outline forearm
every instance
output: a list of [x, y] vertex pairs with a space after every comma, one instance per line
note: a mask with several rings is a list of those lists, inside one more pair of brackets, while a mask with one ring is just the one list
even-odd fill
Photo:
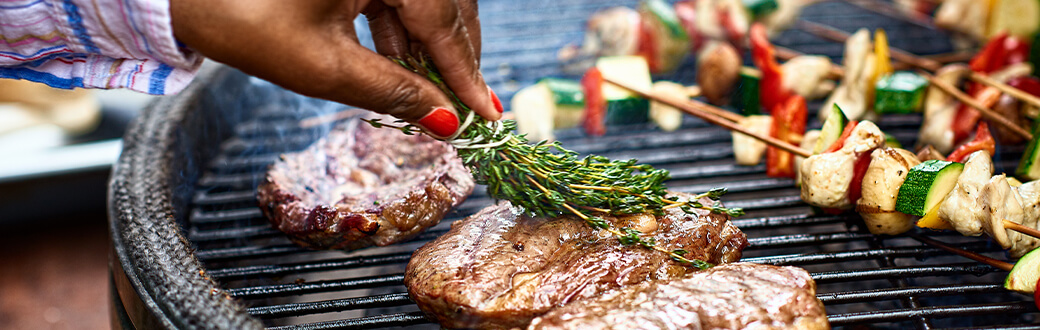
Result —
[[186, 86], [201, 62], [201, 57], [192, 52], [179, 48], [174, 38], [170, 22], [169, 5], [167, 0], [138, 0], [116, 1], [81, 0], [28, 0], [0, 3], [0, 77], [32, 80], [61, 88], [125, 88], [153, 94], [174, 93]]

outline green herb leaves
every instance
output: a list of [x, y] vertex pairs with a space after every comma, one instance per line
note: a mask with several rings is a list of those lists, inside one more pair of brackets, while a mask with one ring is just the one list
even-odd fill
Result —
[[[454, 140], [458, 153], [478, 183], [487, 185], [488, 194], [495, 198], [508, 200], [535, 216], [554, 217], [570, 213], [582, 219], [591, 227], [610, 232], [624, 245], [638, 245], [668, 254], [671, 258], [684, 264], [704, 269], [713, 265], [700, 260], [685, 258], [686, 250], [669, 250], [658, 246], [652, 238], [644, 238], [641, 232], [631, 228], [617, 229], [597, 214], [624, 215], [641, 213], [662, 214], [668, 208], [679, 208], [688, 213], [694, 213], [697, 208], [734, 216], [743, 215], [741, 208], [722, 208], [717, 201], [727, 191], [723, 188], [717, 188], [684, 201], [674, 197], [668, 197], [664, 181], [669, 178], [669, 171], [638, 163], [636, 159], [612, 160], [602, 156], [592, 155], [581, 157], [575, 152], [562, 147], [558, 142], [543, 141], [530, 145], [525, 136], [513, 134], [517, 123], [507, 119], [498, 124], [490, 124], [478, 115]], [[458, 100], [429, 62], [408, 58], [396, 62], [427, 78], [441, 88], [453, 101], [461, 116], [467, 117], [472, 111]], [[410, 135], [420, 131], [416, 126], [406, 124], [392, 125], [370, 119], [369, 123], [376, 127], [392, 127]], [[460, 141], [480, 141], [494, 146], [473, 148]], [[706, 197], [716, 202], [711, 205], [703, 205], [699, 200]]]

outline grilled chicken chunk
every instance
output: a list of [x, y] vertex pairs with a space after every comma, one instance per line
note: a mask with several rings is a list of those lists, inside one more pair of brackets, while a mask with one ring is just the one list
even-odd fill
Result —
[[993, 164], [989, 155], [984, 151], [978, 151], [969, 156], [953, 190], [947, 196], [945, 200], [941, 203], [938, 216], [952, 225], [960, 233], [967, 236], [977, 236], [981, 234], [983, 225], [987, 216], [984, 208], [985, 204], [980, 199], [981, 190], [989, 181], [993, 172]]
[[409, 239], [439, 222], [451, 208], [463, 202], [475, 186], [473, 178], [449, 144], [421, 135], [406, 135], [396, 130], [375, 128], [357, 119], [343, 123], [327, 136], [301, 152], [284, 155], [270, 167], [264, 180], [257, 189], [257, 197], [260, 208], [274, 227], [286, 233], [294, 242], [310, 248], [351, 250], [374, 245], [383, 246]]
[[527, 330], [665, 329], [830, 329], [823, 305], [815, 296], [815, 284], [807, 272], [801, 268], [772, 266], [741, 262], [718, 266], [671, 280], [650, 281], [630, 286], [592, 298], [575, 301], [534, 320]]
[[[1032, 228], [1037, 228], [1040, 220], [1040, 181], [1030, 181], [1014, 189], [1019, 194], [1023, 209], [1022, 225]], [[1010, 252], [1013, 257], [1017, 258], [1034, 249], [1040, 246], [1040, 240], [1027, 235], [1019, 235], [1014, 247]]]
[[1004, 174], [992, 176], [980, 192], [980, 199], [983, 205], [983, 228], [987, 234], [1000, 244], [1005, 249], [1011, 249], [1017, 245], [1019, 233], [1005, 229], [1004, 219], [1021, 224], [1024, 213], [1022, 207], [1021, 199], [1016, 191], [1012, 189]]
[[848, 38], [845, 45], [843, 64], [845, 68], [845, 73], [840, 84], [823, 105], [822, 110], [818, 112], [821, 122], [826, 120], [826, 116], [830, 114], [834, 104], [838, 104], [849, 120], [860, 120], [867, 114], [868, 106], [867, 93], [875, 63], [872, 44], [870, 38], [870, 32], [866, 29], [860, 29]]
[[[507, 202], [502, 202], [454, 224], [449, 232], [418, 249], [407, 266], [404, 281], [411, 297], [426, 314], [448, 328], [508, 329], [527, 326], [533, 318], [575, 300], [596, 297], [608, 291], [650, 280], [675, 278], [698, 269], [681, 265], [664, 254], [638, 246], [621, 244], [617, 238], [601, 230], [595, 230], [576, 217], [568, 216], [548, 219], [527, 216]], [[700, 211], [689, 215], [674, 207], [659, 216], [644, 214], [621, 217], [603, 216], [616, 227], [629, 227], [640, 231], [668, 250], [681, 249], [688, 251], [686, 257], [719, 264], [737, 261], [747, 243], [746, 236], [730, 222], [727, 216]]]
[[847, 209], [853, 205], [848, 196], [849, 185], [854, 175], [854, 166], [858, 156], [884, 145], [885, 136], [876, 125], [868, 121], [862, 121], [855, 127], [841, 149], [833, 152], [814, 155], [803, 161], [800, 169], [801, 187], [801, 198], [809, 204], [814, 206], [826, 208]]
[[903, 183], [910, 168], [920, 163], [916, 156], [911, 152], [903, 149], [895, 148], [881, 148], [874, 150], [871, 154], [871, 162], [864, 175], [863, 180], [861, 197], [857, 202], [856, 210], [862, 217], [866, 224], [869, 231], [874, 234], [883, 234], [896, 235], [910, 230], [913, 226], [912, 216], [896, 211], [896, 202], [900, 188]]

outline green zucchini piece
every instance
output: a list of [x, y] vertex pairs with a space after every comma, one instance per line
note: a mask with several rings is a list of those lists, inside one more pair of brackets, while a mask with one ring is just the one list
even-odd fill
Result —
[[581, 86], [579, 82], [572, 80], [553, 78], [544, 78], [538, 82], [545, 85], [550, 90], [555, 108], [553, 114], [553, 118], [556, 128], [568, 128], [577, 126], [581, 121], [584, 110], [584, 94]]
[[1040, 142], [1037, 141], [1040, 140], [1040, 121], [1033, 127], [1033, 134], [1034, 138], [1028, 143], [1026, 148], [1016, 170], [1016, 176], [1029, 180], [1035, 180], [1040, 179], [1040, 149]]
[[964, 168], [964, 164], [940, 160], [928, 160], [911, 168], [904, 182], [900, 187], [896, 203], [896, 210], [903, 213], [912, 215], [923, 216], [936, 205], [943, 201], [955, 186], [958, 178]]
[[751, 15], [753, 20], [757, 19], [769, 14], [773, 13], [779, 9], [779, 5], [777, 0], [743, 0], [742, 2], [744, 6], [748, 11]]
[[920, 111], [923, 105], [924, 95], [926, 89], [928, 85], [928, 81], [916, 73], [901, 71], [881, 78], [876, 84], [875, 103], [875, 111], [880, 114], [891, 113], [911, 113]]
[[731, 97], [731, 103], [734, 108], [738, 109], [746, 116], [761, 114], [761, 110], [759, 88], [761, 77], [761, 73], [756, 69], [749, 67], [742, 67], [740, 71], [738, 83], [734, 91], [734, 97]]
[[841, 109], [837, 104], [834, 104], [829, 115], [822, 126], [820, 138], [817, 141], [813, 149], [813, 153], [817, 154], [821, 153], [829, 147], [839, 139], [849, 121]]
[[1027, 293], [1035, 293], [1037, 283], [1040, 278], [1040, 249], [1034, 249], [1026, 254], [1016, 263], [1010, 272], [1004, 283], [1004, 287], [1009, 290]]
[[641, 8], [652, 14], [659, 22], [663, 24], [671, 37], [677, 39], [689, 39], [688, 35], [672, 5], [662, 0], [647, 0], [642, 3]]
[[[639, 97], [632, 93], [606, 82], [603, 86], [603, 94], [607, 102], [606, 124], [645, 123], [649, 121], [649, 101]], [[642, 56], [611, 56], [601, 58], [597, 60], [596, 66], [605, 78], [622, 82], [635, 89], [647, 92], [651, 91], [652, 83], [647, 62]]]

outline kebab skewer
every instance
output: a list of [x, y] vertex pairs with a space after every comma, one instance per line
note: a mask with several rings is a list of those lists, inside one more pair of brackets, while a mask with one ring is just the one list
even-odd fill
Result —
[[[974, 152], [965, 164], [945, 162], [946, 166], [935, 165], [935, 161], [923, 162], [932, 166], [918, 169], [923, 174], [910, 174], [911, 170], [919, 166], [909, 164], [917, 160], [912, 153], [900, 149], [884, 147], [884, 134], [869, 120], [841, 127], [842, 133], [825, 152], [818, 154], [799, 148], [788, 142], [748, 131], [716, 114], [724, 111], [693, 100], [682, 101], [643, 92], [611, 79], [603, 79], [608, 83], [628, 90], [642, 97], [667, 104], [724, 127], [758, 138], [768, 144], [806, 158], [801, 167], [802, 198], [811, 205], [834, 210], [851, 208], [880, 210], [885, 212], [860, 212], [871, 231], [880, 234], [899, 234], [912, 228], [912, 215], [929, 215], [918, 210], [924, 210], [935, 215], [940, 203], [948, 199], [947, 195], [964, 180], [964, 191], [978, 186], [971, 186], [980, 175], [985, 175], [983, 188], [986, 193], [973, 195], [977, 207], [987, 206], [988, 212], [967, 218], [955, 215], [944, 216], [938, 212], [940, 220], [965, 222], [967, 226], [978, 223], [982, 230], [961, 232], [974, 237], [985, 231], [1015, 257], [1040, 245], [1040, 240], [1022, 235], [1005, 225], [1005, 220], [1021, 223], [1026, 217], [1031, 220], [1027, 225], [1035, 226], [1040, 210], [1040, 180], [1022, 186], [1025, 191], [1012, 189], [1003, 175], [992, 176], [992, 164], [988, 154], [982, 150]], [[862, 182], [872, 166], [881, 170], [881, 177], [888, 178], [893, 176], [885, 174], [886, 164], [902, 162], [902, 168], [892, 170], [902, 173], [884, 184], [872, 184], [863, 190]], [[1020, 194], [1027, 195], [1028, 210], [1036, 214], [1026, 215], [1023, 210], [1023, 199]], [[915, 175], [924, 178], [910, 183], [898, 181]], [[909, 207], [899, 207], [901, 194], [907, 196]], [[972, 174], [961, 177], [961, 172], [967, 167]], [[949, 207], [957, 207], [957, 200], [952, 200]], [[828, 121], [837, 122], [839, 115]], [[926, 191], [915, 191], [924, 186]], [[904, 212], [908, 208], [918, 209]]]

